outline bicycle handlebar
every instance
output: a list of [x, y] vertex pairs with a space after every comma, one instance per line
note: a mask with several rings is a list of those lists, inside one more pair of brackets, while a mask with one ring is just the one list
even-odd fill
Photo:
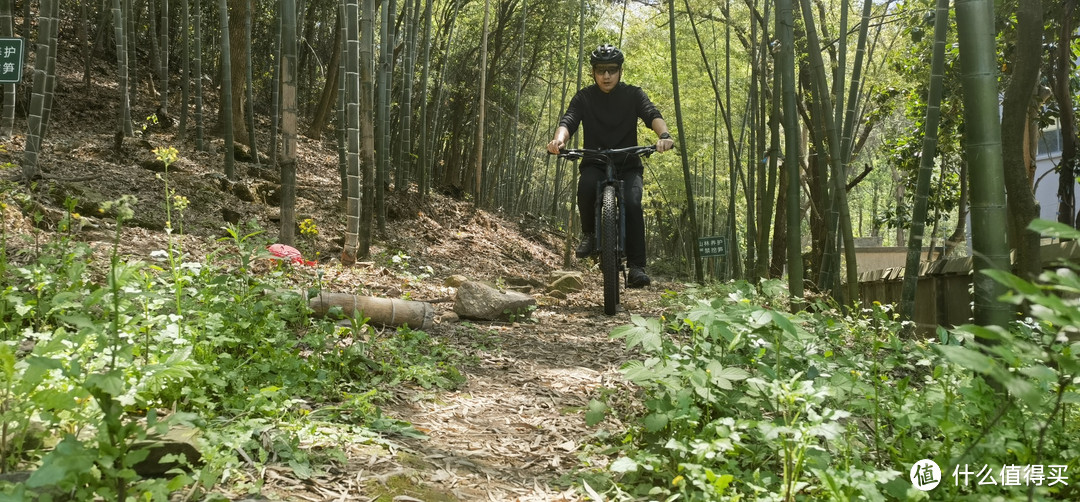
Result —
[[612, 155], [623, 154], [647, 157], [653, 153], [657, 152], [655, 145], [646, 145], [644, 146], [636, 146], [612, 149], [562, 149], [558, 155], [559, 157], [574, 160], [582, 159], [587, 157], [594, 158], [607, 159]]

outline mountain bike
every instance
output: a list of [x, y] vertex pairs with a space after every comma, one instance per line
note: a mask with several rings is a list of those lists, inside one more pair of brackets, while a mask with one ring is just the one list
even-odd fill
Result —
[[[641, 156], [646, 157], [657, 151], [654, 145], [611, 149], [567, 149], [560, 152], [558, 157], [573, 160], [598, 160], [604, 163], [606, 175], [597, 185], [597, 201], [595, 209], [597, 249], [599, 250], [599, 262], [603, 278], [604, 298], [604, 312], [608, 315], [615, 315], [620, 301], [620, 275], [625, 275], [627, 268], [625, 264], [625, 209], [623, 201], [623, 182], [617, 174], [616, 160], [624, 160], [630, 156]], [[624, 283], [627, 277], [622, 277]]]

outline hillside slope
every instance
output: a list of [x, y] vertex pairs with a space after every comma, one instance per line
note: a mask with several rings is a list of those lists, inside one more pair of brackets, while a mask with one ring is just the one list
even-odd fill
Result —
[[[370, 260], [348, 268], [337, 263], [345, 226], [333, 143], [299, 138], [298, 220], [312, 219], [319, 235], [301, 237], [296, 247], [318, 264], [299, 275], [299, 282], [318, 277], [324, 291], [435, 301], [438, 322], [430, 333], [476, 361], [461, 368], [468, 381], [462, 389], [437, 395], [421, 389], [403, 391], [385, 413], [411, 423], [428, 435], [427, 439], [388, 438], [378, 447], [345, 441], [349, 458], [304, 482], [291, 476], [289, 469], [271, 468], [262, 472], [265, 494], [289, 500], [349, 500], [373, 496], [372, 483], [382, 483], [387, 492], [435, 500], [577, 500], [573, 492], [556, 481], [578, 466], [578, 458], [594, 431], [584, 425], [584, 408], [603, 386], [619, 386], [616, 369], [627, 357], [620, 344], [608, 340], [607, 332], [630, 319], [627, 312], [604, 317], [598, 273], [585, 270], [585, 290], [561, 299], [535, 293], [540, 305], [530, 320], [516, 323], [458, 322], [451, 312], [453, 289], [443, 283], [452, 274], [499, 284], [509, 281], [542, 282], [562, 264], [563, 236], [538, 217], [509, 218], [435, 192], [423, 202], [415, 191], [389, 190], [387, 198], [387, 233], [377, 237]], [[268, 165], [237, 161], [238, 183], [223, 180], [223, 142], [207, 132], [208, 152], [195, 149], [193, 127], [186, 141], [180, 141], [176, 124], [150, 120], [157, 100], [143, 84], [132, 116], [139, 117], [136, 136], [117, 143], [117, 89], [109, 68], [97, 61], [90, 88], [82, 87], [81, 63], [62, 47], [52, 118], [38, 163], [45, 176], [28, 184], [10, 180], [0, 187], [0, 198], [6, 203], [3, 220], [11, 251], [30, 247], [58, 232], [71, 231], [78, 240], [94, 243], [102, 263], [116, 238], [114, 220], [99, 211], [100, 204], [128, 195], [136, 197], [134, 218], [121, 229], [120, 251], [127, 256], [146, 257], [167, 246], [165, 199], [181, 195], [189, 206], [172, 216], [173, 237], [194, 262], [211, 251], [229, 223], [263, 230], [269, 243], [277, 236], [277, 172]], [[18, 118], [15, 137], [2, 140], [1, 162], [11, 163], [4, 177], [17, 180], [25, 139], [25, 119]], [[623, 298], [628, 311], [641, 314], [657, 313], [654, 301], [666, 285], [658, 283], [646, 290], [628, 291]], [[176, 147], [180, 157], [166, 172], [152, 150], [163, 147]], [[68, 210], [78, 214], [78, 228], [70, 231], [58, 227]], [[392, 478], [410, 480], [405, 488], [393, 488], [386, 483]], [[170, 110], [179, 110], [179, 91], [172, 92]], [[267, 150], [266, 125], [259, 147]], [[12, 251], [11, 260], [31, 259]]]

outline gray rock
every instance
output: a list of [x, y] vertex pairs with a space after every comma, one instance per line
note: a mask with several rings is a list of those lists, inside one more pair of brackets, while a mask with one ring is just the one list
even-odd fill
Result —
[[135, 442], [133, 449], [148, 449], [149, 453], [144, 460], [132, 467], [137, 473], [143, 476], [160, 476], [172, 469], [178, 467], [184, 467], [175, 458], [182, 456], [191, 466], [202, 462], [201, 453], [196, 446], [196, 438], [201, 433], [198, 429], [177, 425], [170, 428], [164, 436]]
[[458, 287], [462, 284], [468, 281], [468, 278], [462, 275], [453, 275], [448, 277], [444, 281], [444, 285], [448, 287]]
[[528, 316], [530, 311], [536, 304], [536, 300], [531, 296], [521, 293], [512, 291], [502, 292], [495, 288], [485, 284], [469, 280], [458, 287], [453, 310], [463, 319], [488, 320], [506, 320]]
[[553, 276], [547, 287], [548, 291], [558, 291], [564, 293], [572, 293], [580, 291], [584, 289], [584, 281], [583, 276], [580, 272], [566, 271], [560, 276]]
[[567, 293], [557, 290], [552, 290], [546, 294], [551, 298], [559, 300], [563, 300], [567, 299]]

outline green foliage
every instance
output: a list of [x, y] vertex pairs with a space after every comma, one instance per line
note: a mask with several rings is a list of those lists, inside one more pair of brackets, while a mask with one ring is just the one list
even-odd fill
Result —
[[[937, 339], [901, 338], [906, 331], [891, 307], [875, 304], [847, 316], [823, 303], [796, 315], [760, 305], [776, 304], [780, 283], [736, 283], [667, 296], [677, 314], [656, 319], [636, 318], [611, 333], [641, 354], [642, 359], [627, 362], [621, 370], [626, 379], [641, 388], [643, 408], [627, 409], [612, 401], [589, 403], [588, 424], [601, 424], [604, 413], [625, 413], [634, 424], [628, 431], [597, 435], [617, 439], [601, 452], [611, 457], [604, 470], [581, 473], [590, 488], [616, 500], [830, 500], [983, 499], [993, 497], [1027, 499], [1029, 486], [993, 486], [953, 481], [954, 468], [990, 466], [996, 478], [1003, 466], [1065, 465], [1068, 484], [1031, 486], [1035, 499], [1074, 499], [1077, 495], [1077, 451], [1074, 439], [1080, 432], [1076, 403], [1080, 401], [1080, 337], [1075, 327], [1080, 325], [1080, 280], [1072, 268], [1046, 272], [1035, 285], [1001, 272], [993, 276], [1013, 289], [1007, 300], [1029, 306], [1032, 316], [1007, 331], [970, 326], [938, 332]], [[942, 484], [929, 494], [914, 489], [907, 473], [915, 462], [928, 457], [942, 466]]]
[[[233, 227], [206, 260], [192, 262], [170, 238], [169, 249], [151, 255], [157, 264], [121, 257], [116, 245], [103, 265], [89, 245], [74, 241], [69, 231], [32, 249], [9, 252], [6, 232], [0, 240], [0, 427], [0, 470], [33, 470], [25, 483], [0, 482], [0, 496], [17, 500], [68, 494], [75, 500], [167, 500], [178, 491], [211, 490], [219, 483], [255, 493], [260, 487], [228, 473], [271, 463], [288, 465], [299, 478], [307, 478], [336, 453], [300, 445], [334, 427], [374, 438], [379, 432], [421, 436], [407, 424], [382, 416], [376, 403], [396, 386], [455, 388], [465, 379], [453, 364], [461, 355], [421, 331], [406, 329], [378, 333], [360, 317], [341, 327], [335, 319], [310, 317], [306, 297], [290, 289], [289, 265], [270, 261], [260, 229]], [[144, 478], [134, 469], [149, 453], [142, 443], [180, 424], [199, 429], [200, 463], [178, 458], [180, 467], [161, 477]], [[101, 213], [115, 217], [117, 244], [123, 223], [133, 216], [133, 199], [125, 198], [103, 205]], [[174, 218], [184, 209], [173, 200]], [[68, 223], [78, 219], [69, 206]]]

